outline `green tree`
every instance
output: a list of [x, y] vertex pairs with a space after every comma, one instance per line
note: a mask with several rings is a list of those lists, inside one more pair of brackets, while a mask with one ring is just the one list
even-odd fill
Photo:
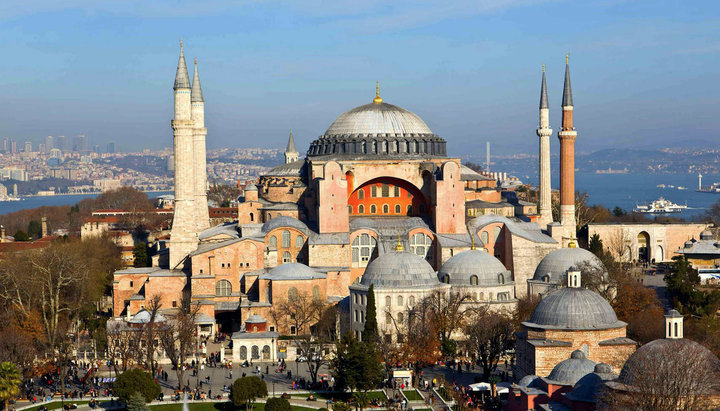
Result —
[[147, 250], [147, 246], [145, 242], [139, 241], [141, 242], [136, 243], [134, 247], [133, 253], [134, 259], [134, 267], [146, 267], [150, 266], [150, 262]]
[[147, 404], [160, 395], [161, 390], [160, 386], [155, 382], [151, 374], [140, 369], [131, 369], [124, 372], [118, 376], [114, 383], [114, 388], [119, 398], [127, 403], [136, 393], [141, 394]]
[[264, 407], [265, 411], [291, 411], [291, 406], [288, 400], [284, 398], [278, 398], [269, 398], [266, 402]]
[[366, 343], [358, 341], [352, 334], [348, 333], [337, 343], [336, 350], [336, 355], [331, 364], [332, 371], [336, 381], [336, 388], [343, 389], [347, 387], [353, 390], [366, 391], [376, 388], [378, 384], [382, 379], [382, 365], [380, 364], [379, 357], [375, 344]]
[[30, 238], [27, 233], [21, 230], [17, 230], [17, 231], [14, 236], [15, 241], [28, 241], [31, 239]]
[[20, 385], [22, 381], [21, 373], [15, 365], [9, 362], [2, 362], [0, 365], [0, 397], [4, 402], [4, 409], [8, 411], [9, 401], [15, 398], [20, 394]]
[[135, 392], [128, 400], [126, 406], [127, 411], [145, 411], [150, 410], [146, 404], [145, 399], [141, 393]]
[[233, 404], [238, 407], [244, 405], [246, 410], [251, 410], [254, 402], [258, 398], [265, 397], [268, 395], [266, 383], [259, 378], [254, 376], [251, 376], [239, 378], [233, 382], [231, 389], [231, 396]]
[[42, 231], [41, 224], [39, 221], [35, 220], [31, 220], [28, 225], [27, 233], [29, 238], [34, 239], [40, 238]]
[[591, 237], [589, 241], [588, 248], [592, 253], [599, 257], [603, 254], [604, 250], [604, 248], [602, 240], [599, 235], [600, 234], [594, 233]]
[[618, 206], [616, 206], [612, 211], [613, 215], [616, 217], [622, 217], [626, 215], [627, 213], [625, 210]]
[[370, 343], [378, 343], [378, 330], [376, 314], [376, 307], [374, 291], [374, 287], [371, 283], [368, 290], [366, 320], [365, 322], [362, 336], [364, 341]]

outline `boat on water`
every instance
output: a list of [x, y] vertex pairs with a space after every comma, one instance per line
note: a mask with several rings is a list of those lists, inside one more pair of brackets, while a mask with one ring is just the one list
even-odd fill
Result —
[[655, 186], [658, 188], [664, 188], [667, 186], [664, 184], [659, 184]]
[[677, 189], [680, 190], [687, 190], [687, 188], [683, 186], [678, 186]]
[[18, 201], [22, 200], [22, 198], [13, 196], [0, 196], [0, 202], [7, 202]]
[[633, 211], [636, 213], [653, 214], [660, 214], [679, 213], [688, 208], [688, 205], [682, 205], [676, 204], [672, 202], [661, 197], [657, 200], [653, 201], [649, 204], [637, 205]]

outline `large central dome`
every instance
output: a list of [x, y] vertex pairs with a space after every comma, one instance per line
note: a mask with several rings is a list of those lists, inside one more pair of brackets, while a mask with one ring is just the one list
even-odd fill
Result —
[[384, 103], [378, 93], [372, 103], [359, 106], [340, 115], [330, 126], [325, 133], [312, 143], [307, 155], [313, 157], [324, 156], [330, 158], [366, 158], [371, 157], [394, 158], [429, 158], [446, 156], [446, 141], [434, 134], [420, 117], [409, 111], [391, 104]]
[[383, 103], [372, 103], [357, 107], [342, 114], [332, 123], [325, 133], [325, 135], [376, 134], [433, 134], [421, 118], [413, 113], [397, 106], [382, 102]]

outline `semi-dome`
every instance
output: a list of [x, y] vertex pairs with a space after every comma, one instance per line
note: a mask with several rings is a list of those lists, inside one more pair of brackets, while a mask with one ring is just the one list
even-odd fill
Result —
[[684, 360], [691, 360], [695, 363], [703, 364], [708, 369], [720, 375], [720, 360], [708, 349], [702, 345], [691, 340], [680, 338], [667, 338], [652, 341], [638, 348], [626, 361], [620, 373], [619, 382], [631, 386], [638, 382], [645, 380], [642, 374], [653, 373], [659, 381], [664, 375], [668, 378], [677, 376], [677, 361], [662, 361], [663, 358], [678, 358]]
[[268, 233], [274, 229], [288, 227], [297, 229], [303, 233], [308, 234], [309, 230], [306, 224], [296, 218], [289, 216], [278, 216], [271, 219], [263, 224], [261, 229], [262, 233]]
[[430, 264], [423, 258], [413, 253], [402, 251], [393, 251], [381, 255], [371, 262], [367, 267], [361, 279], [360, 284], [367, 286], [373, 285], [376, 288], [430, 288], [440, 285], [435, 272]]
[[[450, 258], [443, 264], [438, 272], [437, 276], [440, 281], [448, 283], [452, 285], [465, 285], [494, 286], [507, 283], [511, 281], [509, 272], [499, 260], [486, 251], [480, 250], [470, 250], [460, 253]], [[445, 280], [449, 277], [448, 281]]]
[[562, 361], [555, 366], [547, 378], [563, 385], [575, 385], [580, 379], [594, 371], [596, 363], [591, 360], [587, 359], [585, 353], [580, 350], [576, 350], [571, 353], [571, 358]]
[[373, 155], [388, 157], [446, 157], [446, 141], [432, 132], [425, 122], [417, 115], [400, 107], [383, 102], [378, 93], [372, 103], [354, 108], [340, 115], [330, 126], [325, 133], [312, 143], [308, 151], [308, 156], [355, 157]]
[[277, 281], [288, 280], [296, 280], [311, 279], [324, 278], [323, 274], [317, 272], [308, 266], [300, 263], [285, 263], [271, 269], [269, 272], [260, 275], [260, 279], [265, 279]]
[[547, 329], [559, 329], [582, 330], [619, 328], [627, 324], [618, 320], [614, 311], [606, 299], [597, 293], [581, 287], [566, 287], [554, 291], [546, 295], [539, 303], [533, 312], [529, 321], [522, 323], [528, 327]]
[[264, 323], [267, 321], [263, 317], [257, 314], [252, 314], [247, 318], [245, 322], [248, 323]]
[[603, 275], [607, 275], [605, 267], [598, 257], [588, 250], [580, 248], [561, 248], [548, 253], [541, 261], [538, 265], [533, 276], [533, 280], [546, 282], [556, 284], [562, 283], [566, 273], [570, 268], [583, 269], [588, 265], [602, 271]]

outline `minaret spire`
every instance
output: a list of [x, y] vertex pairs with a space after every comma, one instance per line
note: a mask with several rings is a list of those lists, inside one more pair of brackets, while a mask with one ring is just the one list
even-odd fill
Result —
[[379, 81], [377, 81], [376, 84], [376, 95], [373, 101], [374, 103], [379, 104], [383, 102], [383, 101], [379, 94]]
[[576, 230], [575, 205], [575, 147], [575, 141], [577, 136], [577, 132], [573, 123], [573, 117], [574, 109], [570, 78], [569, 59], [569, 53], [566, 57], [566, 63], [562, 105], [562, 125], [558, 137], [560, 141], [560, 222], [563, 229], [563, 239], [574, 238]]
[[181, 39], [180, 44], [181, 48], [180, 53], [176, 74], [174, 86], [174, 90], [186, 88], [190, 88], [190, 82], [185, 59], [184, 52], [183, 43]]
[[539, 109], [539, 125], [536, 131], [539, 138], [539, 184], [538, 213], [540, 214], [539, 223], [541, 229], [546, 229], [548, 224], [552, 223], [551, 192], [550, 142], [549, 139], [553, 131], [550, 127], [549, 122], [549, 106], [546, 81], [545, 66], [543, 63], [543, 68]]
[[192, 85], [191, 96], [191, 102], [204, 102], [201, 84], [199, 77], [197, 63], [197, 59], [195, 59], [194, 64], [194, 73]]
[[293, 162], [298, 161], [299, 155], [295, 144], [292, 130], [290, 130], [290, 133], [286, 149], [285, 154], [286, 165]]
[[566, 61], [565, 76], [563, 94], [562, 102], [562, 106], [573, 106], [573, 99], [572, 94], [570, 77], [569, 60], [569, 54], [566, 54]]

